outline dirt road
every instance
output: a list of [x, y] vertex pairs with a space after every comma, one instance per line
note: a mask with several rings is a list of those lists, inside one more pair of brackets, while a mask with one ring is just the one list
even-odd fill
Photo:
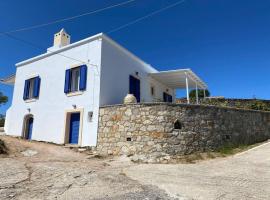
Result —
[[193, 164], [134, 164], [125, 158], [102, 159], [98, 158], [94, 158], [84, 153], [78, 153], [64, 147], [55, 145], [38, 142], [30, 142], [5, 136], [0, 136], [7, 144], [10, 150], [10, 155], [0, 157], [0, 200], [13, 199], [73, 199], [94, 199], [99, 200], [103, 199], [122, 200], [136, 199], [141, 200], [176, 199], [187, 200], [214, 200], [212, 199], [229, 200], [233, 199], [242, 200], [247, 200], [251, 199], [266, 200], [270, 200], [270, 142], [245, 152], [229, 157], [203, 161]]
[[127, 175], [127, 176], [139, 181], [142, 184], [148, 184], [155, 185], [164, 190], [172, 196], [182, 199], [211, 200], [229, 200], [233, 199], [238, 200], [270, 200], [270, 143], [266, 143], [253, 149], [230, 157], [213, 159], [213, 160], [204, 161], [194, 164], [161, 165], [143, 165], [130, 167], [124, 171]]
[[59, 146], [37, 142], [30, 142], [9, 137], [4, 136], [0, 136], [7, 144], [11, 152], [9, 156], [0, 157], [0, 200], [13, 199], [52, 199], [79, 200], [94, 199], [98, 200], [105, 199], [119, 200], [124, 199], [145, 199], [149, 200], [164, 199], [171, 199], [162, 190], [155, 186], [141, 184], [127, 177], [122, 171], [123, 167], [128, 167], [131, 163], [125, 160], [117, 159], [119, 160], [103, 159], [93, 158], [86, 154], [74, 152], [75, 151]]

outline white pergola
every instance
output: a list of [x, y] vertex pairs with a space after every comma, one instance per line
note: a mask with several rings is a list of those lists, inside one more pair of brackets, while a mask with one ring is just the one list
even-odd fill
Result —
[[204, 92], [204, 98], [205, 96], [205, 90], [207, 89], [207, 85], [190, 69], [180, 69], [178, 70], [162, 71], [154, 73], [150, 73], [149, 76], [156, 80], [173, 89], [186, 89], [186, 96], [188, 105], [190, 102], [189, 91], [190, 87], [192, 89], [196, 89], [196, 101], [197, 105], [199, 102], [198, 93], [198, 89], [202, 89]]
[[14, 85], [15, 81], [15, 75], [16, 74], [12, 75], [6, 78], [0, 79], [0, 83], [10, 85]]

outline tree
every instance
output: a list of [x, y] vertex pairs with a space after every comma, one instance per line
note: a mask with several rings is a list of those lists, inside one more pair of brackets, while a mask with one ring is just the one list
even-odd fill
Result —
[[[195, 90], [191, 90], [189, 93], [189, 97], [193, 99], [197, 98], [196, 97], [196, 90], [194, 89]], [[200, 89], [198, 89], [198, 96], [199, 98], [203, 98], [204, 96], [204, 90]], [[210, 96], [210, 94], [209, 90], [205, 90], [205, 96], [208, 97]]]
[[5, 123], [5, 116], [1, 114], [0, 115], [0, 127], [3, 127]]
[[1, 104], [5, 104], [8, 100], [8, 97], [2, 94], [4, 93], [0, 92], [0, 107], [1, 105]]

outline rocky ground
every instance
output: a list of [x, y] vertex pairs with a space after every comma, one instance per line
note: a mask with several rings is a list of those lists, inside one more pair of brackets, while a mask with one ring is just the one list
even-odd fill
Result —
[[213, 200], [211, 199], [228, 200], [234, 199], [241, 200], [249, 200], [253, 199], [266, 200], [270, 200], [270, 143], [265, 143], [247, 151], [230, 157], [201, 161], [194, 164], [135, 164], [130, 162], [128, 158], [98, 158], [86, 153], [79, 153], [64, 147], [40, 142], [30, 142], [15, 138], [0, 135], [0, 139], [4, 140], [9, 149], [9, 155], [0, 155], [0, 200], [13, 199], [96, 199], [120, 200], [139, 199], [151, 200], [164, 199], [197, 200]]

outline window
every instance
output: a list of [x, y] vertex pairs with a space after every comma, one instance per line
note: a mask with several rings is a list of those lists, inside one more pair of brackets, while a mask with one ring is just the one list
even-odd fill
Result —
[[34, 82], [34, 79], [30, 79], [29, 82], [29, 91], [28, 98], [31, 99], [33, 98]]
[[87, 68], [86, 64], [75, 68], [69, 69], [66, 70], [65, 78], [65, 82], [64, 91], [66, 94], [73, 92], [82, 91], [86, 90], [87, 72]]
[[151, 86], [151, 95], [154, 96], [155, 96], [155, 87], [153, 86]]
[[79, 91], [79, 86], [80, 72], [79, 68], [74, 68], [72, 69], [71, 70], [71, 87], [70, 85], [71, 89], [71, 92], [74, 92]]
[[38, 77], [40, 76], [29, 79], [25, 80], [24, 90], [23, 99], [25, 100], [34, 99], [39, 97], [40, 83], [40, 77]]

